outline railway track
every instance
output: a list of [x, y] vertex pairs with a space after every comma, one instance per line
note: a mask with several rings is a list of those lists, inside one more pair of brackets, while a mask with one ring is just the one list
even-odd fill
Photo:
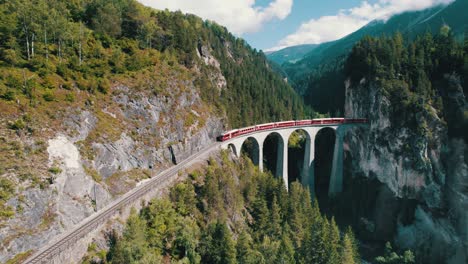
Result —
[[193, 154], [173, 167], [167, 169], [151, 179], [149, 181], [138, 186], [126, 194], [122, 196], [99, 211], [85, 219], [79, 224], [71, 230], [61, 235], [54, 239], [45, 246], [36, 252], [24, 262], [29, 264], [38, 263], [50, 263], [51, 259], [62, 251], [70, 247], [93, 230], [113, 216], [121, 209], [134, 202], [145, 195], [155, 187], [160, 185], [169, 179], [173, 175], [186, 168], [193, 162], [219, 147], [219, 143], [212, 143], [212, 144], [198, 152]]

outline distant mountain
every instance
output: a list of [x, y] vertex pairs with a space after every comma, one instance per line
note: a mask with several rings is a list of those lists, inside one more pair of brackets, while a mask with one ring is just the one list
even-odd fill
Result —
[[[373, 21], [355, 32], [341, 39], [331, 42], [320, 44], [307, 53], [303, 58], [296, 62], [285, 62], [281, 65], [291, 83], [297, 91], [306, 97], [306, 102], [321, 112], [334, 112], [337, 110], [342, 110], [344, 102], [344, 80], [339, 80], [333, 76], [339, 74], [341, 79], [346, 77], [337, 72], [342, 70], [342, 63], [353, 46], [366, 35], [373, 36], [385, 35], [390, 36], [397, 32], [401, 32], [406, 40], [410, 40], [426, 32], [437, 33], [443, 25], [448, 25], [457, 39], [462, 39], [464, 34], [468, 29], [468, 17], [466, 13], [468, 9], [468, 0], [458, 0], [448, 5], [441, 5], [419, 11], [407, 12], [393, 16], [386, 21], [378, 20]], [[325, 92], [334, 98], [325, 101], [319, 93]], [[324, 77], [329, 80], [334, 80], [331, 86], [328, 81], [320, 80]], [[272, 53], [267, 57], [272, 60]], [[295, 47], [291, 47], [284, 50], [290, 49], [294, 50]], [[324, 83], [328, 87], [321, 87]], [[328, 102], [333, 103], [330, 106]]]
[[315, 49], [318, 45], [319, 44], [304, 44], [306, 45], [301, 45], [289, 47], [277, 51], [269, 52], [265, 52], [266, 56], [267, 54], [268, 59], [280, 65], [286, 62], [293, 63], [301, 59], [310, 52]]

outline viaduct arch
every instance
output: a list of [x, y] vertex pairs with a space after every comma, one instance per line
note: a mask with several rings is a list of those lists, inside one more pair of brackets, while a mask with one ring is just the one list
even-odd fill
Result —
[[255, 158], [258, 162], [259, 169], [263, 172], [264, 168], [263, 160], [264, 152], [263, 146], [267, 137], [273, 134], [279, 135], [280, 141], [278, 145], [277, 156], [276, 171], [275, 176], [282, 178], [288, 190], [288, 142], [292, 133], [297, 130], [305, 130], [306, 137], [303, 163], [301, 173], [301, 184], [308, 186], [313, 196], [315, 191], [314, 163], [315, 155], [315, 139], [319, 131], [326, 128], [335, 130], [335, 139], [333, 157], [328, 196], [333, 196], [342, 191], [343, 185], [343, 140], [346, 129], [352, 124], [331, 124], [326, 125], [295, 126], [284, 128], [277, 128], [264, 131], [259, 131], [253, 132], [233, 138], [222, 143], [221, 147], [225, 149], [231, 149], [237, 157], [240, 157], [243, 144], [249, 138], [254, 138], [258, 145], [258, 157]]

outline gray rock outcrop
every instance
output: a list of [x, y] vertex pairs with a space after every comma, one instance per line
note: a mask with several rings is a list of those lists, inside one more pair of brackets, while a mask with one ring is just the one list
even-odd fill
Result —
[[[193, 153], [212, 143], [222, 130], [223, 126], [221, 117], [207, 111], [193, 82], [182, 78], [170, 78], [166, 84], [171, 93], [148, 92], [148, 90], [131, 88], [122, 84], [113, 85], [111, 100], [106, 102], [96, 102], [89, 100], [81, 109], [68, 109], [64, 112], [61, 127], [51, 133], [44, 144], [46, 148], [44, 154], [48, 160], [46, 164], [40, 164], [50, 170], [43, 175], [41, 185], [34, 187], [26, 186], [18, 188], [18, 196], [9, 200], [8, 204], [14, 209], [21, 205], [22, 210], [0, 226], [0, 262], [5, 262], [18, 254], [40, 248], [53, 238], [74, 226], [79, 222], [135, 186], [141, 181], [186, 158]], [[39, 164], [31, 164], [32, 169], [36, 169]], [[12, 172], [11, 179], [19, 177]]]
[[[359, 179], [367, 183], [367, 187], [360, 186], [362, 193], [365, 188], [372, 188], [367, 199], [366, 213], [376, 230], [365, 231], [367, 238], [374, 240], [389, 240], [395, 242], [401, 249], [412, 249], [423, 263], [465, 263], [468, 259], [468, 193], [467, 146], [463, 139], [449, 137], [447, 125], [434, 109], [414, 114], [423, 129], [418, 130], [405, 123], [394, 114], [391, 103], [384, 91], [373, 82], [363, 79], [358, 85], [346, 84], [345, 117], [367, 117], [370, 123], [368, 127], [355, 129], [348, 133], [345, 140], [348, 145], [346, 156], [349, 172], [354, 180]], [[463, 92], [452, 99], [458, 102], [465, 102]], [[366, 204], [363, 200], [361, 204]]]

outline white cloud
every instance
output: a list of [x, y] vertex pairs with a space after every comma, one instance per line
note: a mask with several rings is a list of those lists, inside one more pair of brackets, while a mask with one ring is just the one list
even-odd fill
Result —
[[255, 7], [255, 0], [232, 0], [228, 1], [210, 0], [138, 0], [142, 3], [157, 9], [168, 9], [172, 11], [180, 10], [185, 13], [192, 13], [206, 19], [212, 20], [228, 28], [232, 32], [239, 35], [246, 33], [256, 32], [261, 28], [263, 24], [274, 19], [284, 20], [291, 12], [293, 0], [274, 0], [266, 7]]
[[279, 41], [276, 47], [271, 48], [265, 51], [272, 51], [281, 49], [290, 46], [305, 44], [319, 44], [325, 42], [332, 41], [343, 37], [357, 30], [371, 21], [377, 19], [385, 20], [396, 14], [406, 11], [412, 11], [421, 10], [439, 4], [448, 4], [454, 0], [379, 0], [376, 4], [371, 4], [364, 0], [359, 6], [345, 10], [340, 10], [336, 15], [330, 16], [324, 16], [317, 19], [310, 20], [302, 24], [294, 33], [287, 36], [283, 39]]

